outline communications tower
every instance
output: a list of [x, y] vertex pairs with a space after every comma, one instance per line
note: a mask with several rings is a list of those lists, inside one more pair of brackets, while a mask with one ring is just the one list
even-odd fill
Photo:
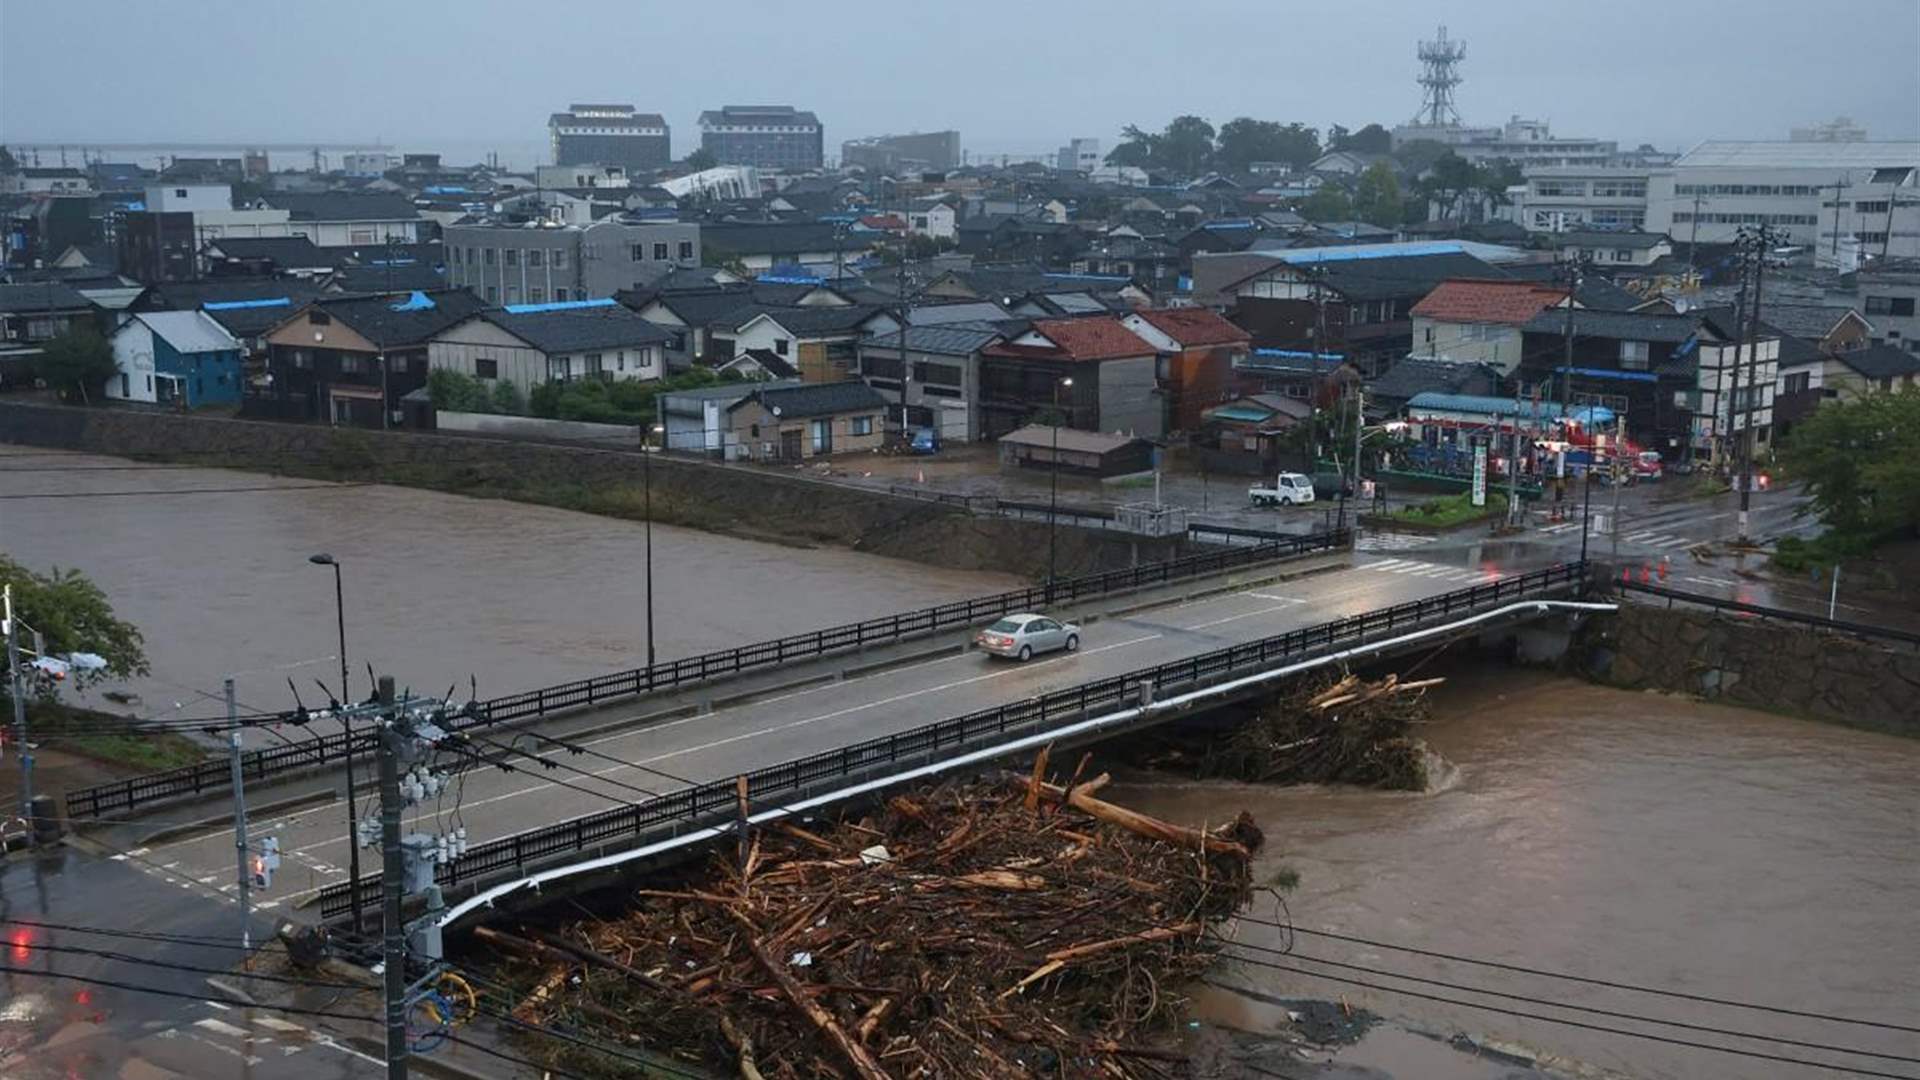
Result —
[[1438, 27], [1437, 39], [1419, 42], [1418, 57], [1422, 64], [1422, 71], [1417, 80], [1423, 89], [1422, 105], [1413, 120], [1413, 126], [1434, 128], [1459, 126], [1460, 118], [1454, 104], [1454, 89], [1462, 80], [1457, 67], [1465, 55], [1465, 42], [1448, 38], [1445, 25]]

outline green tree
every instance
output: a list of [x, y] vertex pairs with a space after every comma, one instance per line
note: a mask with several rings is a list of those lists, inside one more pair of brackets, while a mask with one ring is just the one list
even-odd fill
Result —
[[1310, 222], [1321, 222], [1350, 220], [1353, 214], [1352, 201], [1346, 192], [1336, 184], [1328, 183], [1323, 185], [1299, 204], [1297, 211]]
[[1843, 541], [1866, 545], [1895, 536], [1920, 534], [1920, 388], [1908, 386], [1897, 392], [1874, 392], [1852, 401], [1825, 403], [1795, 427], [1784, 441], [1782, 461], [1792, 477], [1805, 483], [1822, 522]]
[[712, 168], [718, 164], [714, 154], [704, 147], [696, 149], [687, 155], [685, 163], [688, 169], [696, 172]]
[[1420, 181], [1420, 191], [1437, 206], [1439, 220], [1448, 220], [1453, 217], [1461, 197], [1484, 180], [1476, 167], [1449, 149], [1433, 162]]
[[118, 369], [111, 347], [103, 337], [89, 326], [74, 327], [47, 342], [37, 364], [39, 376], [64, 399], [77, 398], [84, 403], [89, 403], [100, 394], [107, 380], [117, 374]]
[[[117, 618], [103, 591], [78, 571], [54, 568], [44, 575], [34, 573], [6, 555], [0, 553], [0, 582], [12, 586], [14, 611], [23, 622], [43, 636], [45, 652], [56, 657], [78, 652], [98, 655], [107, 662], [104, 671], [73, 669], [65, 683], [81, 690], [104, 678], [127, 678], [150, 673], [139, 629]], [[33, 696], [50, 697], [60, 684], [45, 680], [34, 680]], [[0, 679], [0, 698], [11, 693], [5, 679]]]
[[1397, 227], [1402, 224], [1405, 209], [1397, 177], [1389, 163], [1383, 160], [1370, 165], [1359, 177], [1352, 203], [1353, 213], [1362, 221], [1385, 228]]
[[1445, 144], [1432, 140], [1418, 139], [1410, 141], [1391, 151], [1407, 175], [1416, 177], [1426, 172], [1440, 157], [1453, 153]]
[[514, 383], [503, 380], [495, 381], [490, 395], [494, 411], [502, 414], [519, 415], [525, 413], [525, 406], [519, 391]]
[[1337, 139], [1329, 132], [1328, 148], [1332, 150], [1345, 150], [1362, 153], [1390, 153], [1392, 149], [1392, 137], [1389, 131], [1377, 123], [1370, 123], [1352, 133], [1340, 128], [1341, 136]]
[[1205, 119], [1192, 115], [1182, 115], [1171, 121], [1159, 138], [1157, 164], [1184, 176], [1194, 176], [1206, 171], [1212, 159], [1215, 130]]
[[1223, 124], [1216, 138], [1215, 162], [1218, 168], [1239, 171], [1256, 162], [1279, 161], [1297, 167], [1304, 167], [1320, 156], [1321, 149], [1318, 132], [1299, 123], [1282, 124], [1274, 121], [1262, 121], [1242, 116]]
[[490, 413], [496, 411], [493, 394], [482, 380], [448, 369], [435, 369], [428, 375], [427, 386], [429, 397], [436, 410], [459, 412]]
[[1146, 169], [1155, 167], [1158, 163], [1155, 159], [1158, 152], [1159, 136], [1142, 130], [1136, 125], [1127, 125], [1122, 131], [1122, 141], [1104, 157], [1105, 163], [1117, 167], [1132, 167]]
[[1524, 184], [1524, 175], [1520, 166], [1511, 160], [1499, 158], [1475, 168], [1473, 187], [1481, 193], [1487, 207], [1507, 206], [1510, 201], [1506, 193], [1509, 188]]

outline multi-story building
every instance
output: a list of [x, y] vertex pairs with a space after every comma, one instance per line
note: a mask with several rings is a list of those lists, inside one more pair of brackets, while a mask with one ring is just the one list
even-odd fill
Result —
[[1071, 139], [1056, 152], [1055, 168], [1062, 171], [1073, 171], [1089, 173], [1101, 167], [1100, 139], [1095, 138], [1081, 137]]
[[1449, 146], [1456, 154], [1472, 162], [1504, 159], [1525, 166], [1553, 167], [1557, 166], [1596, 167], [1617, 163], [1622, 155], [1615, 140], [1555, 137], [1546, 121], [1526, 119], [1514, 114], [1504, 126], [1497, 128], [1472, 127], [1459, 125], [1402, 125], [1392, 130], [1393, 144], [1397, 147], [1413, 141], [1433, 141]]
[[1857, 273], [1858, 307], [1871, 328], [1871, 337], [1874, 343], [1892, 345], [1916, 353], [1920, 353], [1920, 289], [1920, 258], [1895, 258], [1875, 263]]
[[824, 163], [824, 132], [816, 114], [783, 105], [764, 106], [730, 106], [703, 112], [699, 120], [703, 146], [719, 164], [796, 170], [821, 168]]
[[1782, 244], [1812, 247], [1817, 257], [1830, 261], [1846, 252], [1904, 257], [1920, 256], [1920, 191], [1916, 191], [1916, 174], [1920, 172], [1920, 142], [1855, 142], [1707, 141], [1682, 155], [1671, 167], [1653, 170], [1649, 176], [1646, 230], [1666, 233], [1678, 242], [1723, 243], [1733, 241], [1740, 226], [1769, 225], [1780, 232]]
[[502, 222], [450, 225], [444, 232], [450, 285], [468, 288], [490, 304], [517, 305], [609, 298], [676, 267], [701, 266], [702, 248], [699, 224], [674, 221], [633, 221], [613, 216], [587, 226]]
[[658, 113], [640, 113], [630, 104], [573, 104], [567, 112], [552, 114], [548, 122], [553, 162], [559, 165], [605, 164], [621, 166], [631, 172], [658, 169], [671, 162], [671, 143], [669, 125]]
[[873, 170], [896, 172], [942, 172], [957, 168], [961, 163], [961, 145], [959, 131], [949, 130], [939, 132], [902, 135], [887, 135], [843, 142], [840, 164], [844, 167], [857, 166]]
[[1597, 166], [1552, 166], [1526, 169], [1525, 183], [1509, 190], [1510, 201], [1504, 215], [1530, 232], [1605, 231], [1635, 231], [1645, 229], [1648, 215], [1648, 181], [1650, 170], [1644, 168]]
[[378, 178], [401, 163], [400, 157], [385, 151], [345, 152], [341, 158], [341, 170], [347, 177], [364, 178]]

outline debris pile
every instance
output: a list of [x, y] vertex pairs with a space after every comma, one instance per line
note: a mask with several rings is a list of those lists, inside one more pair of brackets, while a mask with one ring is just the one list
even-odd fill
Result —
[[[484, 941], [541, 962], [494, 972], [521, 994], [515, 1013], [524, 1023], [588, 1031], [749, 1078], [1107, 1076], [1117, 1079], [1173, 1076], [1183, 1056], [1167, 1036], [1184, 1002], [1178, 989], [1210, 965], [1218, 948], [1209, 926], [1240, 908], [1252, 890], [1248, 864], [1263, 837], [1248, 815], [1205, 831], [1168, 823], [1099, 799], [1106, 774], [1081, 781], [1087, 759], [1064, 785], [1048, 781], [1044, 750], [1029, 777], [1003, 783], [952, 784], [890, 800], [863, 819], [828, 825], [771, 824], [670, 887], [636, 890], [634, 908], [622, 917], [582, 920], [557, 932], [481, 930]], [[602, 1056], [536, 1039], [526, 1044], [555, 1066], [586, 1075], [613, 1074], [623, 1067]]]
[[1431, 710], [1425, 689], [1444, 682], [1443, 678], [1403, 681], [1391, 674], [1373, 682], [1351, 675], [1303, 681], [1293, 691], [1268, 704], [1226, 735], [1196, 736], [1170, 732], [1164, 738], [1170, 748], [1153, 756], [1152, 765], [1190, 768], [1203, 778], [1226, 778], [1256, 782], [1335, 782], [1398, 790], [1424, 790], [1428, 781], [1425, 749], [1411, 731], [1428, 720]]

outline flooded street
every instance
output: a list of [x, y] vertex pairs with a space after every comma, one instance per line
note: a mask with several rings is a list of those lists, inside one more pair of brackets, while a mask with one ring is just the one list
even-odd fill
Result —
[[[1468, 957], [1804, 1011], [1920, 1027], [1920, 939], [1911, 922], [1920, 887], [1920, 742], [1490, 667], [1445, 687], [1426, 739], [1445, 761], [1429, 794], [1132, 779], [1115, 798], [1149, 812], [1198, 823], [1248, 808], [1268, 833], [1259, 881], [1290, 867], [1301, 875], [1288, 903], [1297, 926]], [[1290, 957], [1260, 950], [1284, 946], [1281, 930], [1244, 921], [1236, 930], [1242, 957], [1507, 1009], [1899, 1075], [1920, 1075], [1915, 1064], [1684, 1030], [1564, 1009], [1569, 1004], [1906, 1057], [1920, 1057], [1920, 1036], [1616, 990], [1301, 934]], [[1246, 962], [1224, 962], [1209, 981], [1269, 998], [1342, 1000], [1444, 1035], [1460, 1030], [1637, 1077], [1796, 1080], [1835, 1072], [1652, 1042], [1390, 993]], [[1252, 1031], [1270, 1030], [1282, 1010], [1227, 989], [1199, 989], [1203, 1018]], [[1487, 997], [1457, 987], [1495, 989], [1551, 1004]], [[1404, 982], [1381, 972], [1445, 981], [1456, 987]], [[1306, 956], [1364, 966], [1374, 973], [1313, 963]], [[1278, 921], [1272, 901], [1261, 900], [1253, 916]], [[1433, 1075], [1402, 1061], [1394, 1077]]]
[[[238, 671], [242, 708], [277, 709], [291, 704], [285, 678], [294, 676], [309, 707], [322, 703], [314, 679], [338, 686], [332, 571], [306, 561], [310, 553], [329, 552], [343, 564], [348, 649], [356, 695], [364, 692], [366, 662], [421, 691], [439, 693], [452, 683], [463, 697], [471, 674], [484, 698], [645, 664], [644, 525], [539, 506], [384, 486], [341, 486], [214, 469], [141, 465], [114, 458], [9, 447], [0, 452], [0, 549], [35, 570], [78, 568], [104, 589], [119, 614], [142, 630], [154, 674], [133, 682], [143, 716], [210, 715], [218, 710], [222, 676]], [[658, 658], [680, 657], [1016, 587], [1012, 576], [948, 569], [832, 549], [792, 548], [656, 524], [653, 532]]]

